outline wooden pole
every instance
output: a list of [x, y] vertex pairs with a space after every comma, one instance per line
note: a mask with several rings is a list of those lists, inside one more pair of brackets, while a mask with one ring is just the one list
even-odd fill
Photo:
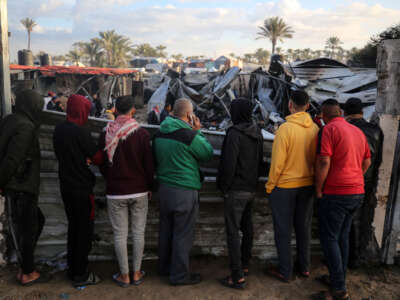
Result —
[[377, 188], [377, 193], [378, 205], [375, 211], [374, 225], [376, 229], [375, 233], [378, 241], [383, 248], [384, 257], [383, 261], [387, 263], [393, 263], [393, 250], [397, 242], [397, 237], [392, 236], [395, 232], [399, 233], [399, 229], [394, 230], [394, 226], [400, 226], [399, 222], [392, 222], [392, 216], [398, 216], [400, 212], [396, 211], [400, 209], [400, 205], [397, 205], [395, 201], [388, 201], [390, 193], [390, 185], [398, 182], [391, 182], [393, 168], [395, 155], [395, 149], [399, 131], [400, 107], [400, 40], [385, 40], [378, 48], [377, 69], [378, 85], [378, 89], [376, 105], [376, 110], [379, 114], [380, 118], [380, 125], [384, 133], [383, 154], [383, 159], [379, 174], [379, 180]]
[[7, 1], [8, 0], [0, 0], [0, 63], [0, 91], [1, 103], [0, 116], [3, 117], [11, 113], [11, 90], [10, 77], [9, 56], [8, 29]]

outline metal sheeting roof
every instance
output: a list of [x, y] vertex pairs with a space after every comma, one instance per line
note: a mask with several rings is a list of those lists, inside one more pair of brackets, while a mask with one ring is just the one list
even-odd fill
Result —
[[67, 66], [30, 66], [10, 64], [10, 70], [15, 71], [19, 70], [22, 71], [39, 71], [43, 75], [49, 77], [53, 77], [57, 74], [66, 74], [89, 75], [106, 75], [110, 76], [127, 75], [132, 74], [138, 71], [130, 69], [110, 68], [87, 67]]

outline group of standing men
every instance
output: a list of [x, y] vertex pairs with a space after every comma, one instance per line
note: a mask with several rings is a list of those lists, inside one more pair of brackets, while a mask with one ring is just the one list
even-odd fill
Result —
[[[189, 253], [193, 243], [194, 230], [199, 207], [199, 192], [203, 178], [198, 164], [212, 159], [213, 148], [201, 132], [200, 120], [194, 115], [191, 100], [182, 99], [175, 101], [171, 114], [165, 118], [152, 141], [148, 132], [139, 125], [133, 117], [135, 113], [134, 99], [127, 95], [116, 100], [116, 119], [108, 124], [96, 144], [85, 127], [92, 105], [84, 96], [73, 95], [68, 98], [66, 120], [57, 126], [54, 133], [54, 148], [59, 164], [60, 189], [68, 221], [68, 274], [75, 286], [97, 284], [102, 280], [88, 269], [88, 258], [92, 242], [95, 208], [93, 192], [95, 177], [89, 166], [98, 165], [106, 181], [106, 192], [109, 216], [114, 233], [114, 243], [120, 270], [112, 279], [121, 287], [142, 283], [146, 273], [141, 270], [148, 205], [156, 174], [159, 185], [160, 216], [159, 249], [160, 275], [167, 276], [172, 285], [196, 284], [201, 281], [200, 275], [189, 272]], [[362, 102], [357, 99], [350, 99], [344, 108], [347, 121], [342, 117], [339, 103], [331, 98], [322, 104], [322, 116], [326, 125], [319, 129], [308, 114], [309, 98], [304, 91], [294, 91], [289, 102], [290, 114], [278, 130], [273, 145], [270, 173], [266, 187], [274, 222], [275, 239], [279, 261], [279, 268], [265, 271], [270, 275], [284, 282], [290, 282], [293, 270], [291, 247], [292, 228], [295, 228], [297, 251], [296, 271], [303, 277], [310, 277], [310, 236], [314, 194], [318, 198], [321, 242], [330, 275], [321, 279], [331, 287], [330, 292], [333, 299], [348, 299], [345, 283], [349, 244], [349, 236], [353, 215], [371, 214], [360, 209], [364, 198], [364, 175], [370, 167], [372, 151], [373, 167], [366, 176], [371, 180], [375, 179], [381, 156], [382, 133], [379, 128], [362, 119]], [[252, 209], [263, 159], [263, 139], [260, 128], [252, 121], [253, 104], [247, 99], [232, 100], [230, 111], [233, 125], [228, 129], [222, 148], [217, 184], [224, 197], [224, 210], [231, 274], [220, 281], [223, 285], [234, 288], [244, 288], [249, 270], [253, 238]], [[20, 235], [21, 271], [16, 278], [24, 285], [47, 280], [46, 276], [35, 271], [33, 260], [34, 247], [45, 222], [37, 203], [39, 191], [40, 154], [38, 136], [40, 121], [39, 113], [43, 107], [43, 98], [33, 91], [25, 91], [16, 96], [16, 113], [1, 121], [0, 150], [0, 188], [15, 207], [13, 211]], [[133, 244], [133, 275], [129, 271], [127, 247], [129, 213], [131, 217]], [[316, 299], [325, 299], [329, 294], [319, 293]], [[360, 239], [359, 228], [355, 228], [355, 240]], [[356, 242], [355, 251], [359, 253], [360, 245]]]

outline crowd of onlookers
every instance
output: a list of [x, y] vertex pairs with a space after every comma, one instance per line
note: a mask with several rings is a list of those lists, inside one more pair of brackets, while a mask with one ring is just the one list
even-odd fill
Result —
[[[115, 102], [116, 119], [108, 123], [96, 143], [85, 126], [95, 104], [81, 95], [71, 95], [66, 102], [62, 95], [50, 95], [54, 98], [46, 105], [49, 110], [66, 110], [66, 120], [56, 126], [53, 139], [55, 152], [59, 165], [60, 189], [68, 222], [67, 257], [69, 277], [76, 287], [100, 283], [101, 279], [88, 269], [88, 256], [91, 249], [95, 215], [94, 196], [95, 176], [88, 166], [97, 165], [105, 179], [107, 204], [110, 221], [114, 234], [114, 245], [120, 271], [111, 278], [121, 287], [141, 284], [146, 275], [141, 266], [145, 242], [144, 237], [149, 203], [157, 179], [160, 212], [159, 235], [159, 275], [168, 277], [171, 285], [186, 285], [200, 283], [201, 275], [190, 272], [189, 260], [199, 208], [199, 192], [204, 178], [199, 165], [211, 159], [214, 154], [213, 148], [202, 133], [200, 120], [196, 117], [190, 100], [182, 99], [169, 103], [158, 132], [152, 137], [134, 118], [136, 110], [133, 96], [118, 97]], [[310, 243], [314, 199], [318, 200], [318, 209], [320, 240], [329, 274], [318, 278], [331, 289], [314, 295], [314, 299], [349, 299], [345, 282], [350, 250], [351, 265], [356, 266], [365, 258], [363, 251], [373, 237], [371, 207], [376, 200], [374, 195], [378, 169], [381, 159], [383, 135], [378, 125], [363, 120], [361, 100], [352, 98], [342, 107], [335, 99], [328, 99], [321, 106], [321, 129], [307, 112], [309, 108], [309, 96], [303, 91], [293, 91], [288, 106], [290, 113], [277, 131], [273, 144], [271, 162], [266, 191], [272, 213], [279, 265], [275, 268], [267, 268], [266, 274], [289, 284], [295, 274], [305, 278], [310, 277]], [[0, 193], [5, 194], [10, 207], [10, 215], [21, 269], [16, 278], [23, 286], [50, 280], [46, 274], [37, 272], [34, 263], [34, 250], [45, 221], [38, 204], [40, 177], [40, 154], [39, 139], [40, 113], [44, 104], [43, 97], [30, 89], [17, 94], [15, 112], [0, 122]], [[232, 126], [227, 130], [222, 148], [217, 178], [217, 185], [224, 198], [224, 214], [231, 274], [219, 281], [225, 286], [240, 289], [245, 288], [251, 268], [250, 264], [253, 242], [252, 212], [260, 177], [263, 161], [263, 138], [260, 128], [252, 120], [253, 103], [241, 97], [232, 101], [230, 108]], [[132, 274], [129, 267], [127, 244], [130, 223], [133, 241], [132, 262]], [[292, 261], [291, 244], [293, 227], [296, 235], [296, 262]], [[360, 232], [360, 219], [369, 219], [369, 227]]]

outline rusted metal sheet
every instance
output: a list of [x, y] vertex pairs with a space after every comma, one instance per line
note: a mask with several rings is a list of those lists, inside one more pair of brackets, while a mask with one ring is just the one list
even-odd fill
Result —
[[106, 75], [110, 76], [127, 75], [133, 74], [138, 72], [137, 70], [117, 68], [103, 68], [93, 67], [63, 66], [42, 66], [38, 67], [32, 66], [27, 66], [11, 64], [9, 69], [12, 71], [16, 71], [20, 70], [25, 71], [38, 71], [44, 76], [53, 77], [57, 74], [68, 74], [91, 75]]

